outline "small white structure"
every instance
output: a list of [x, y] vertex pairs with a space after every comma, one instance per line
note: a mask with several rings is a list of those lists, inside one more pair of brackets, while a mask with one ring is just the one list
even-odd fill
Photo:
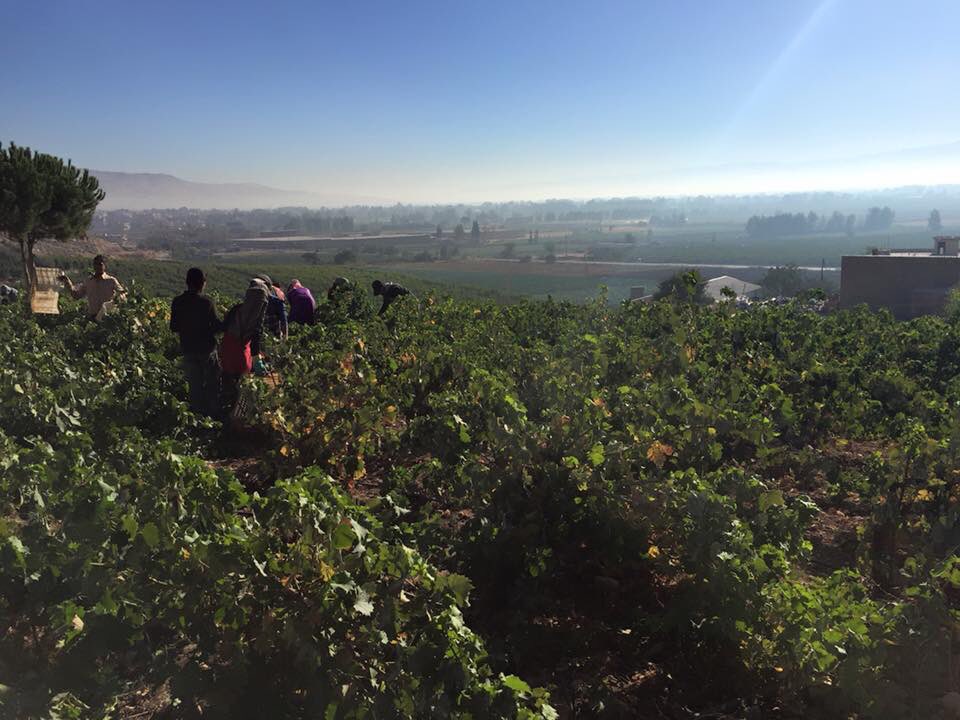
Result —
[[715, 301], [721, 301], [725, 299], [722, 290], [727, 287], [734, 292], [738, 298], [748, 298], [752, 299], [758, 297], [762, 290], [761, 286], [756, 284], [750, 283], [728, 275], [725, 275], [708, 280], [705, 285], [705, 294]]

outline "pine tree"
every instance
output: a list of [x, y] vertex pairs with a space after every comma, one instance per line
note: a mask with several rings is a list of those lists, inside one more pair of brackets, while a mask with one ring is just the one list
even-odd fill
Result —
[[98, 204], [105, 196], [94, 176], [55, 156], [32, 152], [29, 148], [19, 147], [12, 143], [5, 150], [0, 144], [0, 236], [19, 245], [27, 297], [32, 299], [37, 283], [34, 249], [36, 242], [42, 239], [71, 240], [83, 236], [89, 227]]

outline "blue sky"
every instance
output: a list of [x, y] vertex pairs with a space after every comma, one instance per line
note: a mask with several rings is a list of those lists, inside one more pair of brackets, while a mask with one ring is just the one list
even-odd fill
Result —
[[195, 180], [253, 182], [341, 197], [371, 197], [405, 201], [461, 201], [795, 189], [960, 181], [958, 164], [895, 156], [853, 163], [844, 160], [960, 141], [960, 95], [953, 90], [960, 70], [960, 4], [954, 0], [739, 0], [435, 2], [151, 2], [4, 0], [0, 4], [0, 141], [16, 141], [97, 169], [164, 172]]

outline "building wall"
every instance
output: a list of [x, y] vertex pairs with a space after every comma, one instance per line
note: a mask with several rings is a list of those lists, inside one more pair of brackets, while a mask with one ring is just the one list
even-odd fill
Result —
[[846, 256], [842, 257], [840, 305], [844, 309], [865, 303], [874, 309], [887, 308], [900, 320], [938, 312], [942, 309], [950, 289], [960, 284], [960, 257], [939, 256], [903, 257], [884, 255], [867, 255], [863, 256]]

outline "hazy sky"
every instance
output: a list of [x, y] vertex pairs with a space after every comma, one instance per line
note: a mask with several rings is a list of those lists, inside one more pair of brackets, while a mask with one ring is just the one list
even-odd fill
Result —
[[233, 2], [0, 0], [0, 142], [15, 141], [98, 169], [163, 172], [198, 181], [256, 181], [277, 187], [406, 201], [444, 201], [795, 189], [960, 181], [960, 164], [909, 155], [880, 158], [862, 166], [829, 161], [960, 141], [959, 0], [789, 0], [537, 1]]

